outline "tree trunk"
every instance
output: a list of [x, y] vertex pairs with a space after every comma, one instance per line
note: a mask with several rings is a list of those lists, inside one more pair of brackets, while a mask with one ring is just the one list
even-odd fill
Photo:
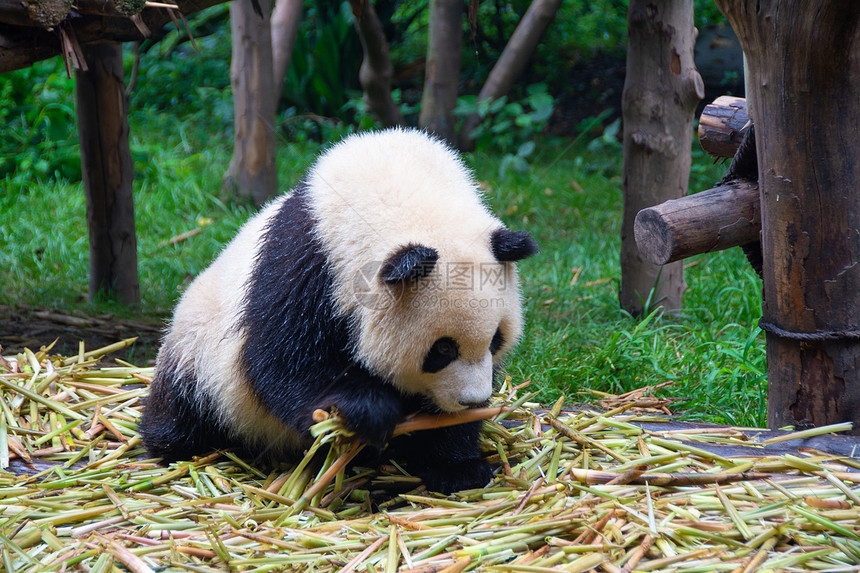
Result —
[[747, 111], [755, 121], [763, 228], [764, 296], [762, 327], [767, 333], [768, 381], [768, 424], [771, 428], [791, 424], [802, 428], [852, 420], [855, 433], [860, 432], [860, 276], [860, 149], [856, 144], [860, 129], [860, 2], [849, 0], [718, 0], [717, 4], [726, 15], [742, 44], [748, 63]]
[[359, 74], [359, 79], [363, 88], [367, 105], [370, 110], [385, 127], [405, 124], [402, 114], [392, 98], [390, 84], [393, 71], [389, 53], [389, 46], [378, 17], [370, 0], [349, 0], [355, 18], [364, 55]]
[[232, 159], [224, 180], [224, 190], [234, 192], [244, 198], [250, 198], [259, 206], [277, 193], [277, 176], [275, 162], [275, 142], [274, 129], [275, 103], [272, 66], [272, 41], [270, 21], [271, 0], [263, 0], [259, 2], [263, 17], [255, 13], [250, 0], [231, 0], [232, 49], [231, 80], [234, 102], [234, 150]]
[[273, 82], [276, 108], [289, 66], [294, 45], [301, 19], [303, 0], [277, 0], [272, 14], [271, 22], [273, 64]]
[[91, 299], [103, 296], [131, 305], [139, 305], [140, 295], [137, 268], [136, 240], [132, 188], [133, 171], [129, 143], [129, 131], [127, 119], [127, 102], [124, 92], [122, 47], [115, 44], [90, 44], [82, 48], [89, 71], [77, 71], [75, 75], [77, 116], [84, 189], [86, 196], [90, 262], [89, 295]]
[[455, 123], [453, 113], [456, 103], [458, 91], [462, 29], [463, 0], [430, 0], [428, 44], [425, 77], [419, 120], [419, 126], [439, 136], [452, 144], [456, 144]]
[[[537, 47], [538, 43], [555, 16], [561, 4], [561, 0], [533, 0], [505, 47], [499, 59], [490, 72], [487, 79], [478, 96], [477, 100], [494, 99], [507, 95], [516, 79], [522, 72]], [[474, 150], [474, 140], [470, 134], [480, 122], [480, 117], [475, 113], [466, 118], [460, 132], [460, 148], [465, 151]]]
[[622, 99], [624, 130], [624, 203], [621, 240], [621, 286], [619, 298], [622, 308], [637, 316], [658, 304], [667, 310], [681, 309], [684, 287], [682, 262], [671, 263], [661, 267], [645, 260], [638, 251], [634, 235], [634, 222], [637, 213], [643, 209], [686, 195], [691, 162], [691, 144], [695, 106], [704, 94], [702, 82], [693, 62], [694, 35], [692, 2], [681, 0], [630, 0], [628, 14], [629, 37], [625, 84]]

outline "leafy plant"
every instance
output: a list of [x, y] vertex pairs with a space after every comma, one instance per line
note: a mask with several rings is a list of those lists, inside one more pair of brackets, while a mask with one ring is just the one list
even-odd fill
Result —
[[125, 52], [127, 82], [132, 77], [135, 55], [139, 59], [136, 79], [129, 94], [129, 106], [131, 113], [167, 112], [193, 121], [202, 131], [210, 135], [197, 142], [203, 146], [214, 133], [231, 135], [233, 127], [233, 111], [230, 81], [231, 43], [228, 4], [214, 6], [190, 17], [188, 22], [196, 45], [191, 43], [185, 30], [172, 30], [158, 43], [144, 42], [135, 54], [129, 45]]
[[464, 96], [460, 98], [454, 111], [455, 115], [464, 118], [476, 113], [482, 121], [470, 132], [478, 149], [489, 148], [504, 152], [499, 174], [503, 174], [509, 169], [524, 173], [529, 167], [528, 160], [535, 148], [534, 138], [544, 130], [552, 114], [555, 100], [548, 92], [546, 84], [534, 84], [527, 87], [527, 96], [521, 101], [509, 101], [506, 96], [493, 100], [478, 100], [476, 96]]
[[362, 54], [357, 35], [352, 24], [353, 16], [348, 2], [332, 3], [317, 1], [308, 3], [304, 12], [294, 47], [281, 98], [285, 106], [294, 106], [299, 114], [312, 113], [321, 116], [336, 116], [342, 111], [349, 98], [349, 89], [358, 88], [358, 72]]
[[37, 63], [32, 67], [0, 75], [0, 178], [5, 178], [8, 184], [19, 185], [41, 179], [58, 177], [72, 181], [80, 179], [81, 171], [74, 106], [74, 82], [68, 78], [59, 59]]

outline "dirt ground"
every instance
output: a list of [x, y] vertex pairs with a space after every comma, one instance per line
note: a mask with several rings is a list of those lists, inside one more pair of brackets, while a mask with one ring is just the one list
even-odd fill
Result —
[[161, 337], [163, 324], [157, 321], [130, 320], [111, 315], [89, 316], [78, 313], [64, 313], [42, 308], [36, 308], [0, 305], [0, 355], [12, 355], [22, 352], [25, 347], [35, 351], [56, 341], [51, 354], [72, 355], [79, 353], [79, 345], [82, 340], [86, 350], [94, 350], [127, 338], [138, 337], [137, 343], [128, 348], [111, 355], [139, 366], [149, 365], [154, 359]]

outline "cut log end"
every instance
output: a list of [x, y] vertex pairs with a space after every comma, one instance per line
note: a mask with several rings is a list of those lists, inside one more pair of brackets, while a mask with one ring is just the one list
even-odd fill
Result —
[[671, 255], [674, 251], [674, 239], [671, 230], [657, 210], [650, 208], [639, 211], [634, 222], [634, 232], [636, 243], [641, 255], [650, 262], [657, 265], [663, 265], [670, 262]]
[[37, 25], [47, 30], [52, 30], [67, 17], [71, 8], [72, 4], [71, 0], [28, 0], [22, 3], [26, 7], [29, 18]]
[[696, 194], [666, 202], [640, 211], [634, 220], [634, 235], [640, 254], [647, 260], [658, 265], [663, 265], [698, 254], [722, 250], [758, 240], [761, 227], [761, 219], [757, 182], [738, 180]]
[[743, 130], [749, 120], [745, 99], [731, 96], [721, 96], [705, 107], [701, 115], [698, 130], [699, 141], [705, 151], [711, 155], [718, 157], [731, 158], [735, 153], [743, 138]]

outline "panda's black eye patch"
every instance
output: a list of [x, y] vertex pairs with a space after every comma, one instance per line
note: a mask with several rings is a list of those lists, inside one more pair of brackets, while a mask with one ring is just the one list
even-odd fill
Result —
[[495, 333], [491, 341], [489, 348], [490, 354], [494, 355], [498, 352], [505, 343], [505, 339], [499, 327]]
[[422, 366], [422, 370], [427, 373], [435, 373], [440, 371], [454, 361], [459, 357], [459, 347], [456, 341], [449, 337], [442, 337], [435, 341], [426, 355]]

